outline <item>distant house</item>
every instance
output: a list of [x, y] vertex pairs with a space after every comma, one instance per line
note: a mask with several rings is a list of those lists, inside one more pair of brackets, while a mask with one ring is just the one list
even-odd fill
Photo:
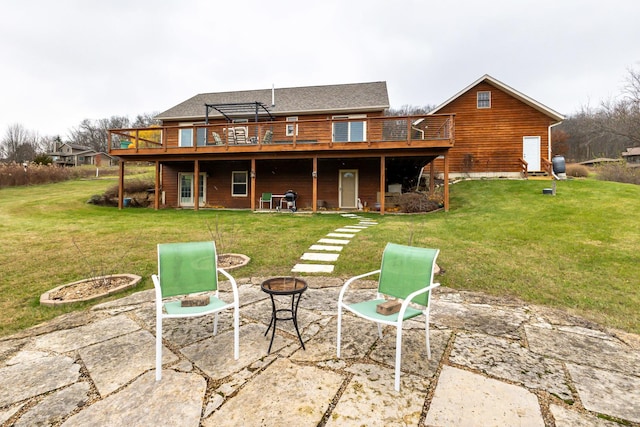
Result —
[[[564, 117], [553, 110], [488, 75], [484, 75], [430, 112], [430, 114], [455, 114], [455, 145], [449, 151], [449, 176], [494, 177], [526, 177], [528, 173], [548, 171], [551, 164], [551, 128], [561, 123]], [[436, 170], [443, 170], [443, 164], [436, 162]]]
[[631, 148], [627, 148], [625, 152], [622, 153], [623, 160], [624, 158], [628, 164], [632, 165], [636, 165], [640, 164], [640, 147], [635, 147]]
[[117, 164], [117, 159], [106, 153], [96, 151], [88, 147], [70, 143], [61, 143], [56, 146], [56, 150], [46, 154], [52, 158], [54, 164], [60, 166], [70, 166], [93, 165], [105, 167]]
[[[255, 209], [280, 206], [287, 190], [297, 193], [296, 207], [314, 212], [319, 208], [353, 210], [365, 205], [385, 212], [385, 194], [394, 190], [410, 176], [415, 181], [424, 167], [447, 153], [454, 143], [453, 114], [401, 116], [386, 116], [389, 105], [386, 81], [350, 84], [208, 93], [198, 94], [159, 114], [160, 127], [110, 130], [109, 153], [121, 159], [120, 183], [129, 162], [143, 161], [156, 163], [155, 208], [214, 208]], [[445, 210], [448, 207], [448, 180], [443, 190]], [[122, 187], [119, 201], [122, 208]]]

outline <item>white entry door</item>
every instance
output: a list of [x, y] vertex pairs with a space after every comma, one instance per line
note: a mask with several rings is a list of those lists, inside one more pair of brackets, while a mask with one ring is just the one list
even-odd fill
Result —
[[540, 171], [541, 167], [540, 150], [541, 140], [540, 136], [525, 136], [523, 139], [523, 158], [528, 164], [527, 171]]
[[[179, 173], [179, 202], [181, 207], [194, 207], [194, 173]], [[199, 206], [204, 206], [206, 190], [206, 173], [200, 173], [199, 190]]]
[[339, 170], [339, 193], [340, 208], [357, 208], [358, 188], [358, 170]]

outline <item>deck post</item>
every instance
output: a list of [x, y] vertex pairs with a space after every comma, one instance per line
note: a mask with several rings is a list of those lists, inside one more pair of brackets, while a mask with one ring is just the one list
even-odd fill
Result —
[[120, 160], [119, 167], [118, 190], [118, 210], [122, 210], [123, 206], [124, 186], [124, 170], [125, 172], [124, 163], [125, 163], [121, 158]]
[[449, 172], [449, 160], [448, 151], [444, 156], [444, 169], [443, 176], [444, 184], [443, 182], [444, 187], [443, 198], [445, 212], [449, 212], [449, 180], [448, 176]]
[[161, 198], [160, 191], [160, 162], [156, 160], [155, 165], [155, 175], [154, 204], [154, 208], [155, 210], [159, 210], [160, 204], [160, 196]]
[[253, 156], [251, 159], [250, 174], [250, 195], [251, 203], [250, 201], [251, 210], [254, 211], [256, 210], [255, 200], [256, 190], [256, 160]]
[[317, 173], [318, 157], [316, 156], [313, 157], [312, 174], [312, 212], [315, 213], [317, 212], [317, 183], [318, 171]]
[[380, 157], [380, 202], [379, 200], [380, 206], [380, 215], [384, 215], [385, 209], [385, 189], [386, 173], [386, 169], [385, 165], [386, 163], [386, 159], [384, 155]]
[[199, 165], [199, 160], [196, 159], [194, 162], [194, 211], [198, 211], [199, 209], [199, 201], [200, 191], [199, 184], [200, 180]]

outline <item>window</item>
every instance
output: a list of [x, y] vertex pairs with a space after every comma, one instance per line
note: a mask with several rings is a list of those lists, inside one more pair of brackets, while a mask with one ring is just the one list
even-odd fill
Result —
[[491, 108], [491, 92], [489, 91], [480, 91], [478, 92], [477, 93], [477, 109]]
[[248, 195], [248, 171], [232, 171], [232, 197], [240, 197]]
[[[179, 129], [179, 140], [178, 147], [193, 147], [193, 127]], [[196, 144], [199, 146], [204, 146], [205, 144], [206, 128], [196, 128], [197, 135], [196, 136]], [[188, 124], [180, 123], [181, 126], [188, 125], [192, 124]]]
[[[333, 123], [333, 142], [361, 142], [366, 140], [366, 121], [341, 121]], [[354, 115], [350, 116], [333, 116], [333, 119], [354, 119], [367, 117], [363, 115]]]
[[[291, 123], [291, 124], [287, 123], [286, 126], [286, 136], [291, 136], [298, 135], [298, 125], [296, 124]], [[286, 117], [286, 121], [289, 122], [297, 122], [298, 118], [297, 116], [289, 116], [291, 117]]]

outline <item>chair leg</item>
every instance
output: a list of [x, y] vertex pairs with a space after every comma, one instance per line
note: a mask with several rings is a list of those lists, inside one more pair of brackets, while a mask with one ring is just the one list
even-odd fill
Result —
[[401, 357], [402, 343], [402, 323], [400, 323], [397, 328], [396, 347], [395, 375], [395, 379], [394, 384], [395, 391], [400, 391]]
[[236, 306], [234, 309], [234, 357], [236, 360], [239, 359], [239, 308], [236, 304]]
[[341, 348], [341, 327], [342, 313], [342, 309], [340, 305], [338, 307], [337, 334], [337, 357], [340, 358]]
[[384, 338], [383, 337], [382, 331], [382, 327], [380, 323], [377, 323], [378, 334], [380, 339]]
[[162, 376], [162, 318], [158, 315], [156, 319], [156, 381], [160, 381]]
[[217, 335], [218, 316], [218, 315], [217, 311], [214, 315], [214, 323], [213, 334], [214, 336]]
[[425, 322], [425, 333], [426, 343], [427, 355], [429, 360], [431, 359], [430, 342], [429, 323], [429, 317], [427, 314]]

